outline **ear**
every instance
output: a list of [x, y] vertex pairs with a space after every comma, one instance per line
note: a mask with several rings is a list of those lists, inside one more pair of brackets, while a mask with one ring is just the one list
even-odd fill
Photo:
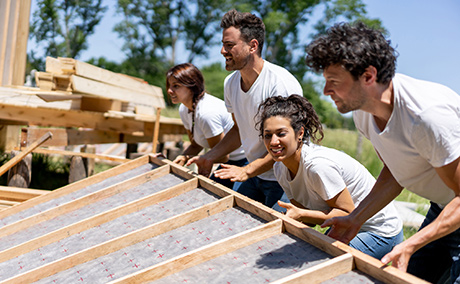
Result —
[[256, 39], [252, 39], [249, 43], [250, 48], [250, 52], [252, 53], [256, 53], [258, 49], [259, 44], [257, 40]]
[[303, 138], [305, 130], [304, 131], [304, 127], [300, 127], [302, 128], [299, 130], [297, 137], [298, 135], [297, 139], [301, 139], [300, 140]]
[[370, 85], [376, 82], [377, 80], [377, 70], [374, 66], [370, 65], [371, 66], [368, 66], [360, 78], [365, 85]]

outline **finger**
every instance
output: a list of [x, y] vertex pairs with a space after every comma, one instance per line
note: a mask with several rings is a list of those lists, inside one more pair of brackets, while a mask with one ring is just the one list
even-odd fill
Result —
[[328, 227], [334, 225], [335, 222], [333, 221], [335, 221], [334, 218], [331, 218], [326, 220], [321, 224], [321, 228]]
[[278, 200], [278, 205], [284, 208], [288, 209], [292, 207], [292, 204], [283, 202], [284, 201]]
[[191, 164], [195, 163], [196, 160], [198, 160], [198, 157], [193, 157], [191, 158], [187, 161], [186, 166], [190, 166]]
[[[390, 257], [390, 253], [386, 254], [381, 260], [381, 261], [384, 265], [388, 265], [392, 260], [391, 255]], [[396, 265], [396, 263], [393, 264]]]

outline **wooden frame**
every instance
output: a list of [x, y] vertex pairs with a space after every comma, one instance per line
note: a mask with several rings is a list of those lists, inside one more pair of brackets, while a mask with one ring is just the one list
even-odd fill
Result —
[[[41, 280], [48, 281], [48, 277], [55, 276], [95, 261], [122, 251], [130, 253], [133, 247], [155, 237], [167, 236], [172, 232], [199, 222], [205, 226], [213, 220], [213, 216], [237, 209], [244, 220], [245, 213], [260, 219], [262, 223], [220, 239], [152, 265], [136, 269], [134, 273], [119, 275], [110, 274], [106, 282], [115, 283], [143, 283], [187, 272], [211, 261], [218, 261], [222, 257], [273, 238], [288, 235], [298, 238], [296, 243], [308, 245], [319, 252], [329, 255], [330, 259], [274, 280], [274, 283], [320, 283], [331, 278], [358, 271], [371, 283], [377, 280], [387, 283], [427, 283], [392, 267], [383, 267], [379, 261], [328, 237], [304, 225], [183, 167], [177, 165], [166, 159], [161, 160], [151, 155], [146, 155], [96, 175], [16, 205], [0, 212], [0, 218], [3, 224], [0, 228], [0, 240], [7, 242], [37, 226], [45, 227], [54, 219], [80, 210], [85, 211], [102, 201], [116, 200], [118, 205], [114, 207], [69, 223], [56, 229], [46, 230], [8, 247], [0, 249], [0, 268], [19, 257], [33, 255], [38, 250], [44, 252], [62, 241], [72, 238], [81, 245], [86, 243], [77, 239], [80, 235], [110, 224], [117, 224], [132, 214], [138, 214], [149, 207], [161, 208], [162, 204], [176, 199], [182, 202], [189, 202], [186, 196], [205, 191], [215, 196], [216, 201], [195, 201], [203, 202], [190, 210], [179, 208], [183, 213], [175, 213], [133, 230], [115, 236], [45, 263], [20, 272], [7, 278], [0, 279], [0, 283], [28, 283]], [[121, 203], [123, 196], [131, 196], [134, 191], [147, 190], [148, 194]], [[27, 212], [51, 203], [47, 210], [40, 210], [26, 218]], [[87, 192], [78, 198], [70, 198], [72, 194], [87, 190], [92, 187], [93, 192]], [[175, 177], [175, 185], [164, 184], [163, 179]], [[157, 184], [150, 190], [148, 184]], [[251, 279], [243, 279], [245, 283]]]

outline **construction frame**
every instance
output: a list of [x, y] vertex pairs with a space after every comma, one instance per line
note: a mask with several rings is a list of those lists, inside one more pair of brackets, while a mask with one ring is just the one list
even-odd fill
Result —
[[428, 283], [413, 276], [389, 266], [382, 266], [381, 262], [263, 205], [174, 163], [166, 159], [159, 159], [152, 155], [146, 155], [98, 174], [0, 211], [0, 259], [1, 283], [151, 283], [267, 283]]

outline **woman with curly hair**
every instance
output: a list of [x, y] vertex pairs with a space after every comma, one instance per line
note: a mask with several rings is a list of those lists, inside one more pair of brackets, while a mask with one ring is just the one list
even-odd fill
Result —
[[[260, 134], [269, 153], [275, 161], [274, 172], [277, 180], [292, 203], [277, 202], [280, 206], [286, 208], [286, 215], [292, 218], [310, 225], [322, 224], [326, 220], [333, 217], [348, 215], [365, 198], [376, 181], [363, 165], [346, 154], [340, 151], [315, 144], [320, 142], [323, 137], [322, 126], [314, 109], [307, 99], [298, 95], [292, 95], [288, 97], [270, 97], [259, 108], [259, 118], [258, 125]], [[348, 245], [378, 259], [382, 257], [403, 240], [402, 223], [393, 204], [389, 204], [365, 223], [360, 232]]]
[[[184, 166], [191, 157], [198, 155], [203, 148], [213, 148], [233, 126], [233, 120], [230, 113], [227, 112], [224, 102], [218, 98], [208, 94], [205, 91], [204, 79], [200, 70], [190, 63], [184, 63], [173, 67], [167, 72], [166, 84], [167, 92], [172, 103], [176, 104], [180, 103], [179, 109], [179, 113], [190, 140], [191, 144], [184, 152], [175, 159], [174, 162]], [[227, 155], [222, 157], [215, 162], [239, 166], [244, 166], [247, 162], [242, 146]], [[234, 187], [235, 183], [227, 179], [221, 179], [212, 175], [210, 178], [230, 188]]]

